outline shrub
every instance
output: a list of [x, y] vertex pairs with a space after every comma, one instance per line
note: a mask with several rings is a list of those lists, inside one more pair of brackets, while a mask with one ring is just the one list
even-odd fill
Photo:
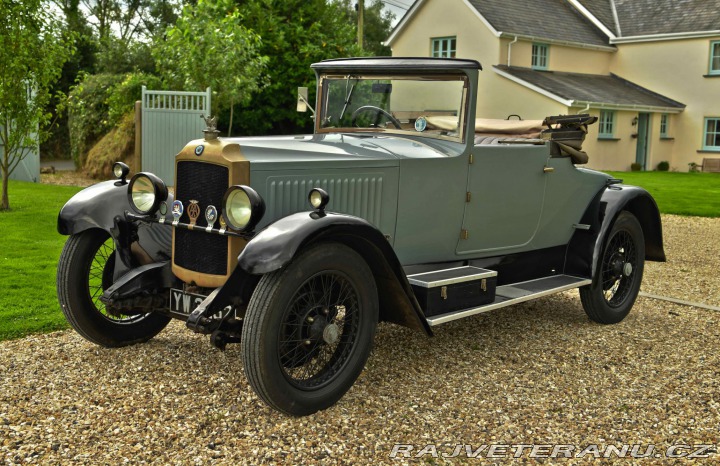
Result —
[[669, 171], [670, 165], [668, 161], [662, 161], [658, 163], [657, 168], [658, 171]]
[[140, 99], [142, 84], [154, 88], [160, 88], [161, 80], [155, 76], [140, 72], [126, 74], [108, 74], [86, 75], [71, 89], [68, 107], [71, 156], [77, 167], [84, 167], [88, 152], [97, 142], [113, 128], [119, 125], [124, 115], [133, 110], [135, 101]]
[[641, 171], [642, 169], [642, 165], [638, 163], [631, 163], [631, 171], [636, 172]]
[[108, 106], [107, 101], [112, 89], [123, 80], [124, 75], [106, 74], [98, 74], [96, 75], [85, 75], [81, 77], [78, 83], [71, 89], [68, 102], [68, 123], [70, 135], [70, 149], [72, 158], [78, 168], [83, 166], [89, 149], [100, 137], [108, 132], [111, 126], [108, 120]]
[[115, 126], [119, 124], [124, 115], [133, 110], [135, 102], [140, 99], [143, 85], [150, 89], [162, 89], [162, 82], [158, 77], [142, 72], [131, 73], [126, 75], [123, 81], [113, 87], [107, 100], [108, 108], [108, 120], [111, 125]]
[[118, 125], [114, 127], [105, 135], [89, 150], [85, 166], [85, 171], [90, 177], [108, 179], [112, 177], [112, 167], [115, 162], [122, 161], [133, 167], [134, 163], [135, 133], [134, 114], [132, 111], [125, 114], [120, 120]]

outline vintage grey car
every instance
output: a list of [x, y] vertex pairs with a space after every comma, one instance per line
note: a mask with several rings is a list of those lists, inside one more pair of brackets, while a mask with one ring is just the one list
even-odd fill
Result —
[[[115, 164], [116, 180], [99, 183], [75, 195], [59, 212], [58, 231], [69, 236], [59, 261], [57, 283], [60, 306], [71, 325], [85, 338], [101, 346], [114, 347], [147, 341], [160, 332], [172, 318], [184, 320], [189, 329], [209, 335], [215, 348], [241, 342], [245, 375], [258, 396], [274, 408], [292, 415], [307, 415], [335, 404], [356, 380], [368, 359], [378, 321], [392, 322], [432, 335], [434, 326], [578, 287], [582, 305], [592, 321], [605, 324], [620, 322], [632, 308], [642, 282], [644, 260], [665, 261], [660, 218], [654, 199], [643, 189], [625, 185], [608, 175], [578, 166], [588, 160], [580, 145], [594, 117], [583, 115], [554, 116], [537, 121], [476, 119], [476, 100], [491, 90], [478, 88], [479, 62], [457, 59], [359, 58], [324, 61], [313, 65], [317, 78], [314, 135], [222, 139], [210, 124], [204, 138], [189, 142], [176, 157], [173, 196], [158, 176], [140, 171], [129, 179], [127, 165]], [[301, 92], [299, 107], [308, 103]]]

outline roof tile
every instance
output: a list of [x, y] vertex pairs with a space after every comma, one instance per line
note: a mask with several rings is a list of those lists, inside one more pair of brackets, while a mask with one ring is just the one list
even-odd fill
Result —
[[565, 0], [469, 0], [470, 4], [498, 31], [506, 33], [533, 36], [539, 39], [566, 41], [592, 45], [608, 46], [608, 38], [588, 20]]
[[510, 67], [503, 65], [497, 65], [493, 67], [540, 88], [563, 99], [582, 102], [591, 102], [621, 106], [636, 106], [659, 107], [683, 109], [685, 105], [674, 100], [612, 74], [608, 75], [601, 75], [535, 70], [519, 67]]

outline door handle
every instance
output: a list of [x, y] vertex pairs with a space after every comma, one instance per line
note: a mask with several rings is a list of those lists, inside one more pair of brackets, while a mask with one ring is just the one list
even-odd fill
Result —
[[546, 173], [550, 173], [555, 171], [555, 168], [546, 166], [543, 168], [543, 172]]

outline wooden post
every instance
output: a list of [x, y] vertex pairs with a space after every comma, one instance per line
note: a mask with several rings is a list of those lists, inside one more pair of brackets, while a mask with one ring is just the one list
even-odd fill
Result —
[[135, 136], [134, 159], [134, 168], [136, 173], [142, 171], [142, 101], [135, 101]]
[[363, 49], [363, 39], [364, 17], [364, 0], [358, 0], [357, 9], [358, 20], [357, 41], [360, 49]]

